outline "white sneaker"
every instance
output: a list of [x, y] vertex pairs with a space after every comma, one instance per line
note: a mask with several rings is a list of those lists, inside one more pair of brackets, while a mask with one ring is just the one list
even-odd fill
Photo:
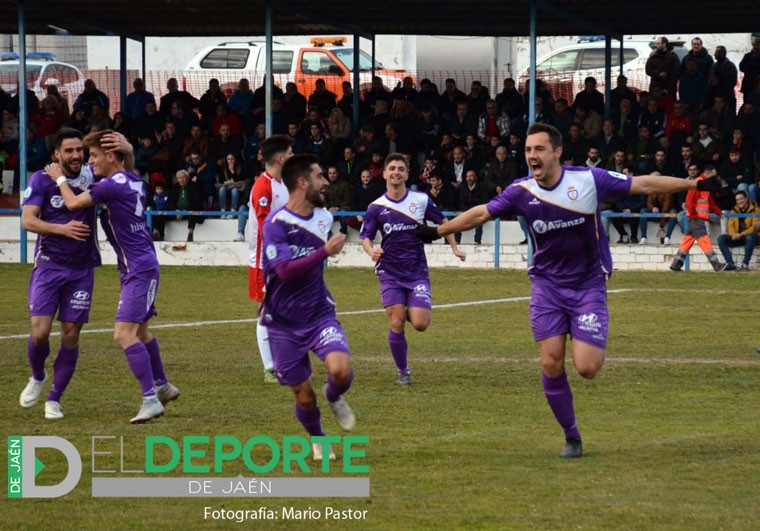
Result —
[[162, 416], [164, 412], [164, 408], [157, 396], [152, 396], [150, 397], [144, 397], [141, 407], [137, 415], [129, 421], [133, 424], [141, 424], [149, 421], [152, 419]]
[[167, 382], [160, 386], [155, 387], [156, 393], [158, 398], [162, 405], [165, 405], [169, 402], [175, 400], [180, 396], [180, 392], [178, 388], [169, 382]]
[[45, 419], [60, 419], [64, 417], [64, 415], [60, 403], [55, 401], [45, 401]]
[[[342, 396], [335, 402], [327, 401], [339, 425], [346, 431], [351, 431], [355, 427], [356, 421], [354, 413]], [[325, 385], [323, 389], [323, 393], [327, 399], [326, 393], [327, 389], [327, 385]]]
[[21, 407], [28, 408], [34, 406], [38, 400], [44, 384], [47, 378], [47, 374], [45, 371], [45, 377], [42, 381], [38, 381], [31, 377], [20, 395], [19, 404], [20, 402]]
[[[322, 444], [318, 443], [312, 443], [313, 457], [314, 461], [322, 461], [323, 455]], [[336, 456], [330, 444], [329, 447], [329, 460], [335, 460]]]
[[670, 245], [671, 241], [669, 237], [665, 237], [664, 240], [664, 245]]
[[236, 242], [244, 242], [245, 240], [245, 235], [242, 233], [238, 233], [234, 239], [233, 241]]
[[643, 237], [639, 239], [639, 245], [646, 245], [647, 243], [647, 239]]

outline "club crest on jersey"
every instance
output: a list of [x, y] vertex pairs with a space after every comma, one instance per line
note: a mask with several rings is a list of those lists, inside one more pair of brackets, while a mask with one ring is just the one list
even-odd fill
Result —
[[261, 197], [258, 202], [261, 207], [266, 207], [268, 203], [268, 199], [265, 197]]
[[409, 205], [409, 209], [410, 213], [414, 214], [417, 210], [417, 206], [416, 203], [412, 202]]
[[56, 196], [52, 196], [50, 199], [50, 203], [52, 207], [57, 208], [62, 208], [64, 205], [64, 201], [62, 197], [63, 196], [57, 195]]
[[569, 186], [567, 191], [567, 195], [570, 200], [575, 202], [578, 198], [578, 191], [573, 186]]
[[277, 250], [275, 246], [271, 244], [266, 247], [266, 255], [269, 260], [274, 260], [277, 256]]
[[324, 221], [325, 220], [319, 220], [317, 226], [319, 231], [323, 234], [327, 232], [329, 227], [327, 225]]
[[112, 176], [113, 181], [117, 183], [118, 184], [125, 184], [127, 179], [126, 178], [126, 177], [120, 174], [119, 174]]

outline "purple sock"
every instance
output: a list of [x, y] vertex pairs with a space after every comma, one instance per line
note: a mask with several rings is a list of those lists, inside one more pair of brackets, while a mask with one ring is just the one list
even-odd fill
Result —
[[565, 437], [573, 437], [580, 438], [580, 432], [578, 429], [573, 404], [573, 396], [565, 371], [558, 376], [553, 378], [542, 373], [542, 381], [546, 398], [549, 405], [555, 417], [565, 432]]
[[33, 378], [38, 381], [43, 381], [45, 378], [45, 361], [50, 352], [50, 345], [47, 343], [40, 345], [34, 345], [31, 336], [28, 339], [28, 357], [32, 371]]
[[49, 393], [47, 397], [48, 401], [60, 402], [61, 397], [65, 391], [74, 373], [79, 355], [79, 348], [78, 346], [73, 349], [69, 349], [61, 346], [53, 366], [53, 382]]
[[144, 345], [140, 341], [128, 347], [124, 350], [128, 363], [135, 377], [138, 381], [142, 389], [143, 397], [155, 396], [152, 369], [151, 371], [150, 357]]
[[326, 434], [322, 431], [319, 408], [315, 404], [315, 407], [309, 410], [303, 409], [296, 401], [295, 408], [295, 416], [304, 427], [310, 436], [322, 436]]
[[160, 348], [155, 335], [152, 340], [146, 344], [145, 347], [149, 355], [152, 372], [155, 386], [159, 386], [167, 383], [167, 378], [165, 374], [160, 354]]
[[329, 373], [328, 376], [328, 381], [325, 396], [329, 402], [334, 402], [339, 399], [341, 395], [348, 391], [352, 384], [354, 373], [352, 368], [348, 380], [342, 384], [337, 383]]
[[396, 333], [392, 330], [389, 330], [388, 341], [392, 356], [400, 374], [406, 374], [410, 373], [407, 362], [407, 344], [404, 333]]

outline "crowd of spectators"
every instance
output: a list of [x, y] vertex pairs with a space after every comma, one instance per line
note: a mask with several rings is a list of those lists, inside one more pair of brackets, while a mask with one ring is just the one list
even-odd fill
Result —
[[[427, 78], [416, 82], [410, 77], [390, 90], [379, 77], [360, 95], [358, 128], [353, 125], [353, 94], [351, 83], [344, 82], [340, 95], [332, 93], [320, 79], [312, 95], [301, 94], [293, 82], [272, 93], [272, 133], [292, 136], [294, 153], [315, 153], [332, 183], [327, 206], [334, 211], [361, 211], [386, 188], [382, 176], [382, 161], [389, 152], [402, 152], [410, 164], [410, 188], [428, 192], [440, 209], [457, 212], [486, 201], [528, 172], [522, 148], [528, 124], [527, 96], [510, 77], [503, 80], [503, 90], [494, 96], [478, 81], [473, 81], [466, 94], [450, 77], [441, 89]], [[690, 165], [715, 167], [728, 187], [720, 207], [730, 211], [734, 206], [734, 192], [745, 191], [750, 202], [758, 202], [758, 155], [760, 151], [760, 39], [753, 38], [752, 46], [736, 67], [719, 45], [711, 56], [697, 36], [692, 40], [692, 49], [680, 62], [661, 36], [645, 67], [651, 81], [648, 92], [631, 89], [621, 74], [611, 94], [609, 115], [605, 113], [605, 99], [590, 76], [572, 102], [553, 96], [549, 84], [538, 79], [534, 120], [553, 124], [564, 134], [563, 163], [574, 166], [588, 166], [638, 174], [657, 172], [687, 178]], [[240, 79], [236, 90], [226, 96], [214, 78], [203, 95], [194, 95], [180, 89], [175, 78], [167, 80], [167, 92], [158, 101], [137, 78], [121, 112], [108, 116], [109, 98], [88, 79], [71, 112], [52, 84], [43, 102], [33, 102], [28, 132], [29, 169], [39, 169], [49, 159], [52, 135], [63, 124], [87, 132], [109, 128], [123, 132], [135, 146], [137, 168], [151, 186], [153, 207], [218, 210], [221, 217], [240, 217], [239, 210], [246, 210], [251, 187], [263, 170], [259, 147], [265, 136], [265, 86], [252, 88], [247, 79]], [[0, 93], [3, 117], [0, 151], [10, 158], [18, 151], [18, 110], [4, 93]], [[635, 204], [606, 205], [609, 210], [623, 212], [680, 211], [683, 198], [643, 198]], [[646, 240], [646, 223], [637, 221], [630, 234], [619, 219], [620, 243]], [[737, 110], [734, 92], [738, 71], [743, 72], [743, 105]], [[360, 225], [359, 217], [349, 217], [340, 223], [343, 233]], [[160, 184], [166, 197], [154, 193]], [[163, 227], [155, 235], [163, 238]]]

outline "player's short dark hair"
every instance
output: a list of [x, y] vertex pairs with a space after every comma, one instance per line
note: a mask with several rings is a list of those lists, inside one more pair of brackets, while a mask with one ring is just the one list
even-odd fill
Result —
[[551, 144], [554, 150], [562, 146], [563, 144], [561, 132], [555, 127], [549, 124], [539, 122], [535, 122], [528, 128], [527, 135], [528, 136], [541, 133], [547, 133]]
[[65, 127], [61, 127], [55, 134], [54, 139], [54, 145], [55, 149], [59, 149], [61, 146], [63, 141], [67, 139], [76, 139], [83, 140], [83, 134], [79, 130], [72, 128]]
[[392, 162], [397, 161], [403, 162], [407, 170], [409, 170], [409, 164], [402, 153], [394, 152], [387, 155], [384, 161], [383, 168], [387, 167], [388, 164]]
[[278, 154], [286, 152], [292, 144], [292, 139], [287, 135], [272, 135], [264, 140], [261, 144], [261, 150], [262, 156], [267, 163], [271, 163]]
[[306, 153], [293, 156], [287, 159], [283, 165], [282, 172], [282, 179], [290, 193], [295, 190], [297, 182], [299, 178], [304, 178], [308, 179], [311, 173], [311, 168], [312, 164], [318, 164], [318, 159], [316, 155], [310, 153]]

